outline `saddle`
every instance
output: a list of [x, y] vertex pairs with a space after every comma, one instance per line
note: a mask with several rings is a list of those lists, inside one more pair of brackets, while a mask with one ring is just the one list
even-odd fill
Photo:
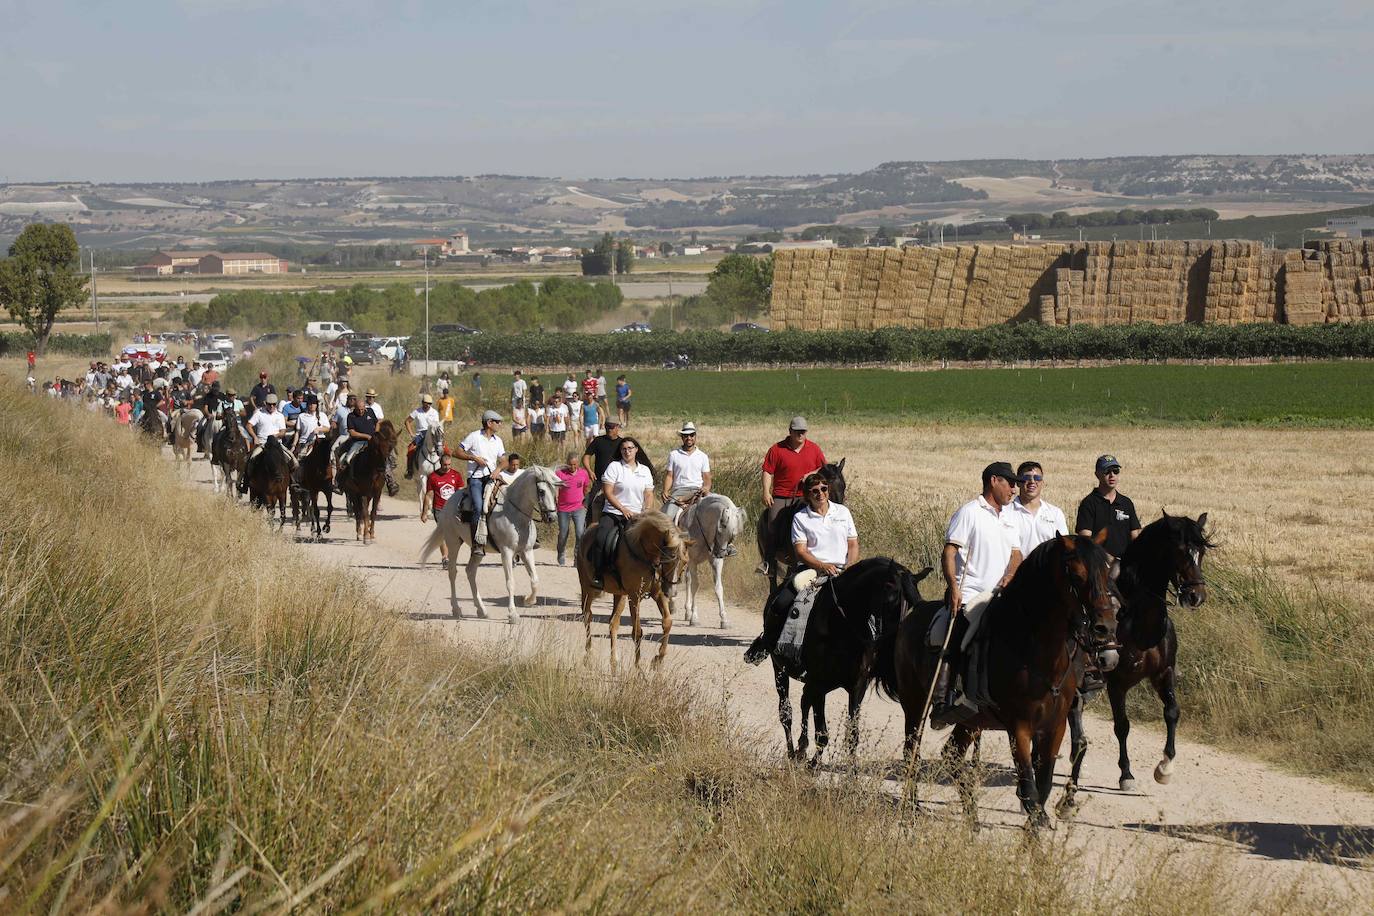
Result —
[[596, 536], [589, 555], [593, 568], [600, 571], [603, 583], [607, 575], [614, 575], [623, 589], [624, 584], [614, 560], [623, 535], [623, 526], [618, 524], [600, 525], [596, 528]]
[[[997, 705], [990, 696], [989, 681], [990, 667], [989, 662], [992, 627], [985, 624], [986, 602], [972, 614], [965, 612], [969, 624], [962, 638], [958, 669], [952, 672], [962, 689], [960, 700], [948, 707], [941, 719], [943, 725], [961, 724], [986, 711], [996, 711]], [[944, 641], [950, 618], [948, 608], [940, 602], [931, 618], [927, 633], [927, 651], [937, 657]]]
[[783, 600], [785, 591], [789, 591], [794, 595], [785, 610], [786, 618], [774, 650], [775, 654], [790, 662], [801, 663], [802, 651], [808, 631], [811, 613], [822, 588], [828, 577], [818, 575], [814, 570], [806, 569], [791, 577], [789, 581], [775, 596], [775, 601]]

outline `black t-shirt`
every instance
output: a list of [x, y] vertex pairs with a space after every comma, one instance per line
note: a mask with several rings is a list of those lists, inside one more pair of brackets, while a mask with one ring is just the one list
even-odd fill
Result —
[[1095, 489], [1080, 502], [1074, 527], [1075, 531], [1089, 530], [1095, 534], [1105, 528], [1108, 532], [1104, 548], [1114, 557], [1122, 557], [1131, 539], [1131, 532], [1142, 527], [1132, 501], [1121, 492], [1116, 493], [1114, 500], [1109, 502]]
[[528, 400], [530, 404], [542, 404], [544, 400], [544, 388], [542, 384], [531, 384], [528, 390]]
[[142, 395], [145, 410], [156, 410], [163, 400], [161, 392], [156, 389], [144, 391]]
[[260, 405], [264, 404], [267, 395], [277, 393], [274, 387], [271, 383], [263, 382], [259, 382], [251, 391], [250, 395], [253, 401], [256, 405]]
[[613, 438], [606, 434], [595, 436], [587, 445], [584, 454], [594, 456], [594, 483], [599, 482], [609, 465], [617, 459], [617, 454], [623, 440], [619, 437]]
[[371, 410], [364, 410], [361, 415], [355, 412], [350, 412], [347, 421], [347, 428], [349, 432], [356, 431], [370, 436], [376, 433], [377, 421]]

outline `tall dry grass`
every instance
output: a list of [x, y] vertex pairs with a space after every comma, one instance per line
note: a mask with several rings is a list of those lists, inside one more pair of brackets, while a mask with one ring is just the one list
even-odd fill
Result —
[[[606, 678], [586, 669], [428, 643], [346, 576], [314, 565], [249, 513], [184, 489], [156, 453], [102, 419], [24, 393], [8, 378], [0, 380], [0, 570], [0, 904], [7, 912], [134, 909], [207, 912], [235, 909], [677, 912], [689, 910], [748, 912], [992, 911], [1232, 910], [1249, 897], [1218, 861], [1199, 867], [1152, 855], [1115, 874], [1061, 840], [1028, 845], [1016, 834], [971, 835], [959, 823], [909, 821], [870, 783], [855, 779], [819, 780], [756, 758], [688, 684], [640, 677]], [[1296, 884], [1253, 902], [1253, 909], [1277, 912], [1293, 903]]]

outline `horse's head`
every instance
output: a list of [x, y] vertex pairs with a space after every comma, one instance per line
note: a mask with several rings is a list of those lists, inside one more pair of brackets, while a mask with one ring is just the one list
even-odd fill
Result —
[[542, 521], [546, 523], [554, 521], [557, 517], [557, 491], [564, 484], [551, 469], [541, 466], [531, 466], [526, 472], [526, 476], [530, 476], [535, 480], [536, 498], [536, 506]]
[[1100, 652], [1111, 648], [1116, 638], [1118, 601], [1110, 576], [1110, 557], [1102, 547], [1106, 534], [1105, 529], [1094, 538], [1072, 535], [1061, 536], [1057, 541], [1063, 561], [1059, 569], [1061, 587], [1068, 592], [1073, 606], [1075, 638], [1088, 649]]
[[846, 483], [843, 472], [847, 459], [843, 458], [836, 464], [824, 464], [818, 472], [826, 481], [830, 488], [829, 497], [831, 502], [845, 504]]
[[376, 447], [384, 454], [388, 454], [394, 450], [397, 439], [397, 433], [395, 425], [388, 419], [384, 419], [378, 424], [376, 433], [372, 440]]
[[670, 595], [675, 594], [676, 586], [687, 570], [692, 541], [684, 537], [680, 529], [660, 512], [644, 512], [626, 533], [638, 538], [637, 550], [640, 555], [652, 568], [663, 591]]
[[[722, 494], [712, 494], [690, 509], [698, 514], [697, 518], [706, 513], [708, 519], [699, 529], [702, 537], [709, 542], [705, 545], [714, 557], [721, 558], [728, 556], [729, 548], [745, 529], [748, 519], [747, 511]], [[708, 530], [710, 524], [708, 511], [716, 509], [714, 525]], [[679, 519], [679, 524], [684, 524], [687, 516], [685, 512]]]
[[1198, 608], [1205, 602], [1207, 595], [1205, 578], [1202, 571], [1202, 562], [1207, 550], [1216, 547], [1205, 534], [1207, 512], [1202, 513], [1196, 521], [1186, 516], [1171, 516], [1164, 511], [1161, 520], [1167, 532], [1167, 551], [1170, 568], [1170, 582], [1177, 591], [1180, 604], [1192, 608]]

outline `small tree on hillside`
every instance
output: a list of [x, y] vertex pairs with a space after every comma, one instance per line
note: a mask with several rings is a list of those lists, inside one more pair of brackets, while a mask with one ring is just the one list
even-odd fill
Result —
[[620, 274], [627, 274], [631, 272], [635, 258], [635, 243], [631, 240], [626, 239], [619, 242], [615, 252], [615, 273]]
[[0, 300], [14, 319], [34, 336], [36, 355], [43, 356], [58, 311], [83, 301], [86, 295], [87, 278], [79, 272], [79, 246], [69, 225], [36, 223], [26, 227], [9, 248], [9, 258], [0, 262]]

